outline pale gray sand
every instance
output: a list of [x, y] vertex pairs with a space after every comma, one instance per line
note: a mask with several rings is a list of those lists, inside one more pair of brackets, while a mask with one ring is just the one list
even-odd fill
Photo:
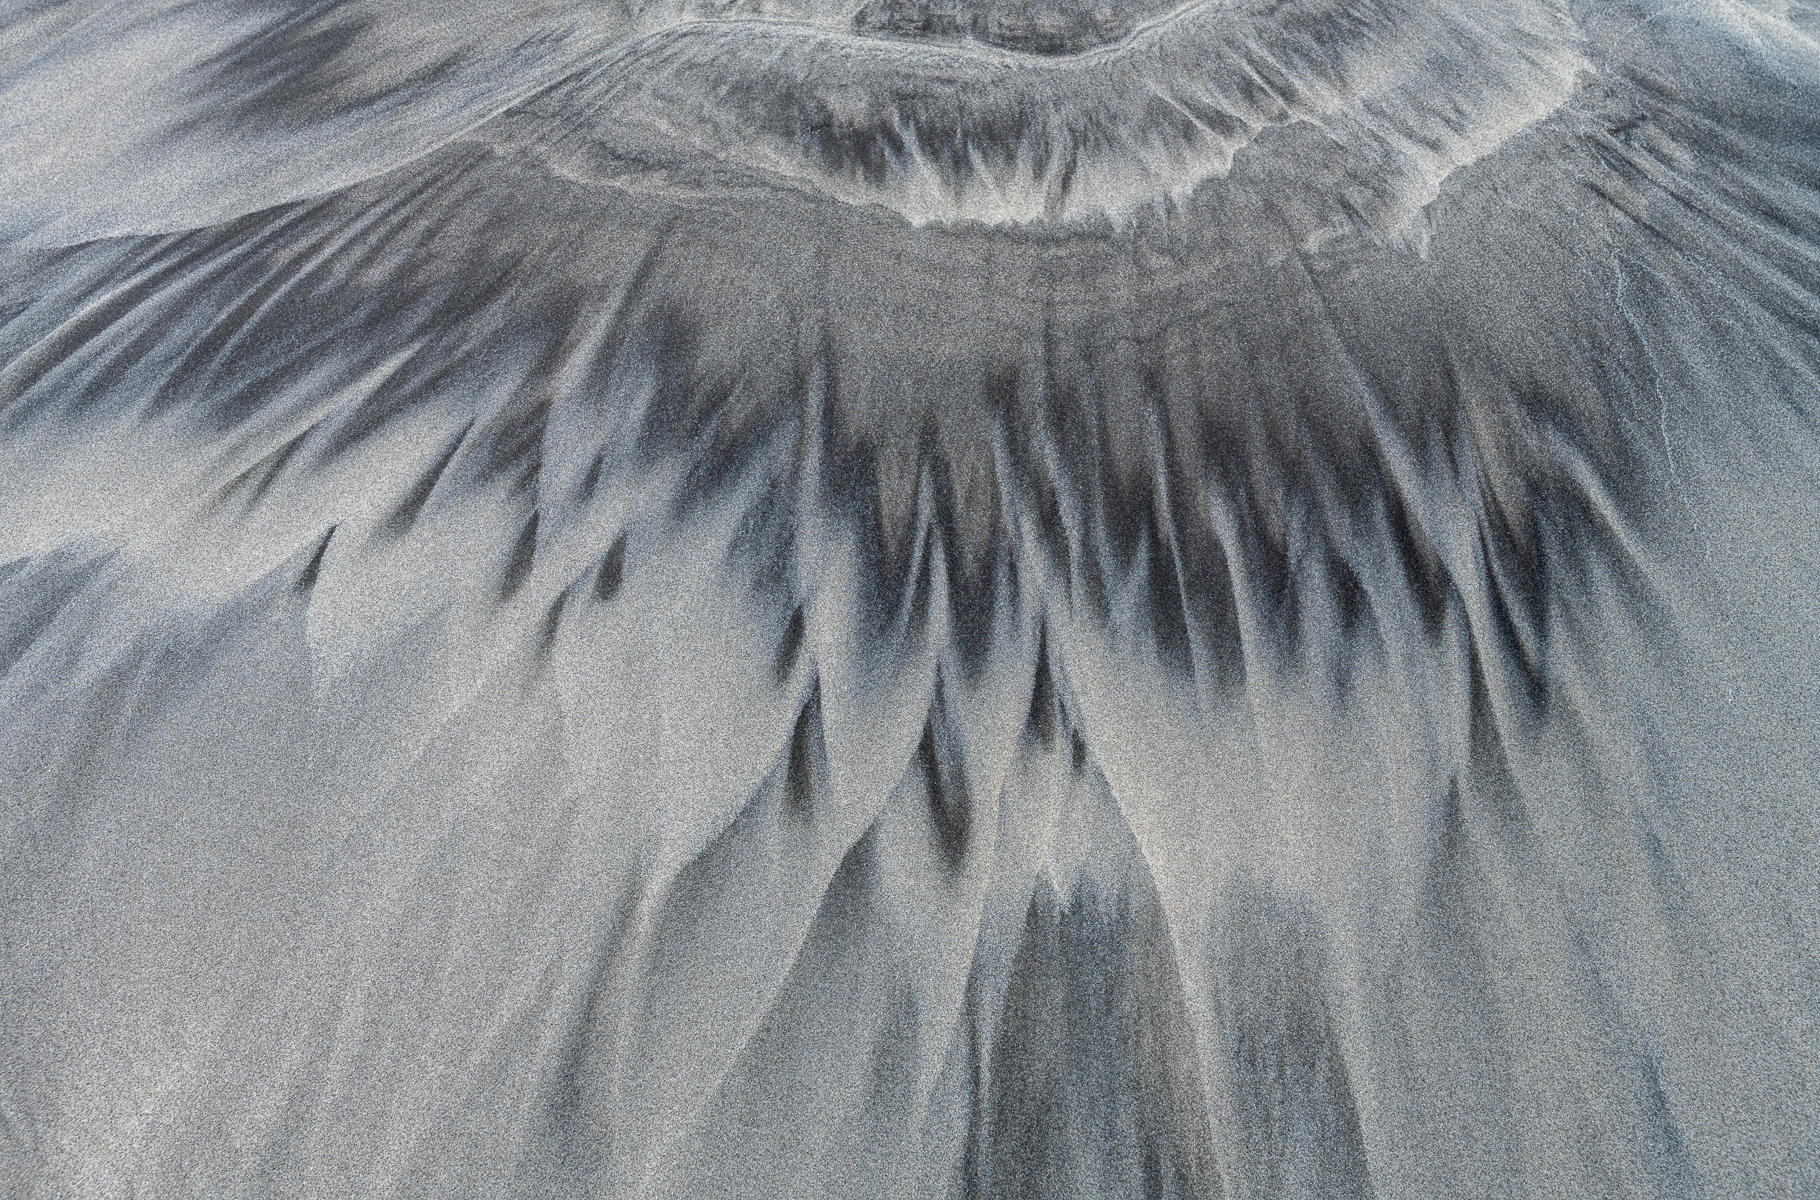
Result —
[[787, 4], [73, 2], [0, 8], [0, 1197], [1110, 1197], [1791, 1197], [1820, 1195], [1820, 678], [1820, 11], [1809, 5], [1290, 0], [1122, 7], [1079, 0], [896, 0]]

